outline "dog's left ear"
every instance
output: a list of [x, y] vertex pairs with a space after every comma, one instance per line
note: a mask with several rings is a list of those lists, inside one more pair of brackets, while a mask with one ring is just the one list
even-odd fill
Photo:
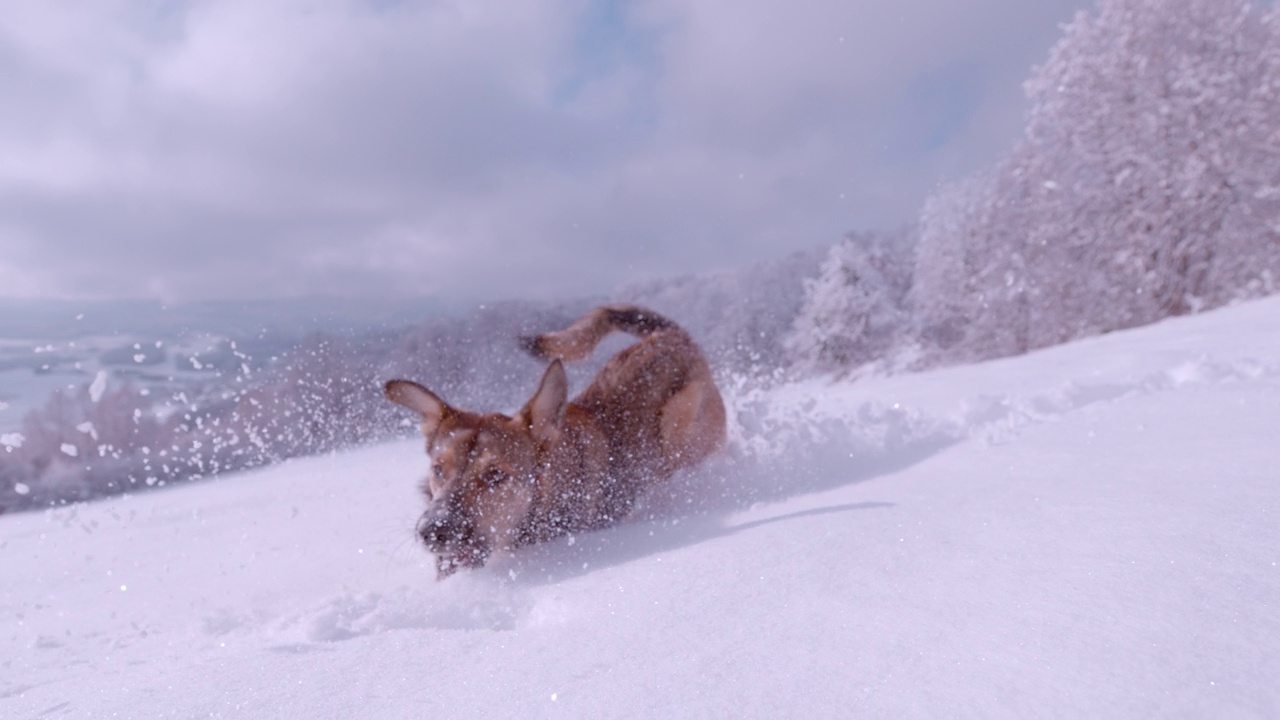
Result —
[[544, 442], [555, 437], [563, 421], [567, 405], [568, 385], [563, 365], [560, 360], [554, 360], [544, 374], [537, 392], [521, 412], [523, 418], [527, 420], [532, 435], [538, 442]]
[[417, 383], [406, 380], [392, 380], [384, 386], [385, 395], [392, 402], [418, 413], [422, 418], [422, 428], [425, 435], [430, 436], [452, 409], [432, 392]]

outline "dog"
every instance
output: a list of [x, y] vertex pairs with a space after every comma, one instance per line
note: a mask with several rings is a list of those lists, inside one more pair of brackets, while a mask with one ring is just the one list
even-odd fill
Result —
[[[446, 578], [461, 567], [481, 567], [493, 552], [511, 550], [567, 534], [604, 528], [624, 519], [643, 490], [713, 455], [727, 444], [725, 407], [705, 357], [685, 330], [661, 315], [634, 305], [613, 305], [596, 308], [562, 331], [519, 339], [523, 348], [539, 359], [551, 361], [531, 399], [512, 416], [455, 409], [419, 383], [400, 379], [385, 383], [386, 398], [418, 414], [432, 468], [423, 485], [428, 507], [417, 524], [417, 533], [436, 558], [438, 578]], [[563, 363], [589, 358], [598, 343], [615, 330], [641, 338], [610, 359], [582, 394], [570, 401]]]

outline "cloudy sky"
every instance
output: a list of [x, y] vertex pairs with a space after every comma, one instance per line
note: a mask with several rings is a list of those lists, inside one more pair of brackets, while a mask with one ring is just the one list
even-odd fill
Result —
[[723, 268], [835, 241], [845, 231], [893, 226], [910, 219], [936, 184], [987, 164], [1011, 145], [1022, 127], [1021, 81], [1057, 38], [1058, 26], [1089, 0], [595, 0], [192, 0], [12, 1], [0, 11], [0, 296], [145, 297], [180, 300], [308, 295], [446, 295], [471, 299], [603, 292], [629, 280]]

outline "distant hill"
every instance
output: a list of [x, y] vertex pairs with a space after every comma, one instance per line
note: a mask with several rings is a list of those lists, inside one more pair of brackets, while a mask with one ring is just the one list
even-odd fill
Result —
[[169, 304], [157, 300], [133, 299], [85, 301], [77, 300], [0, 298], [0, 339], [65, 340], [92, 335], [129, 334], [156, 336], [160, 339], [174, 338], [189, 333], [209, 333], [234, 337], [256, 334], [264, 330], [287, 331], [298, 336], [319, 331], [342, 334], [362, 331], [372, 327], [403, 326], [420, 322], [425, 318], [459, 309], [433, 298], [345, 298], [316, 296], [299, 298], [241, 301], [209, 301]]

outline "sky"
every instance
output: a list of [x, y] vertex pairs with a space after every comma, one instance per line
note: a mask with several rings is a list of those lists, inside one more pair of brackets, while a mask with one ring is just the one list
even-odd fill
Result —
[[911, 220], [936, 186], [993, 162], [1017, 140], [1025, 109], [1020, 84], [1085, 0], [828, 0], [526, 0], [510, 3], [397, 0], [222, 0], [100, 0], [58, 3], [7, 2], [0, 18], [0, 210], [0, 297], [151, 298], [173, 301], [336, 295], [357, 297], [432, 296], [474, 300], [606, 293], [625, 282], [733, 267], [836, 241], [848, 231], [895, 227]]

